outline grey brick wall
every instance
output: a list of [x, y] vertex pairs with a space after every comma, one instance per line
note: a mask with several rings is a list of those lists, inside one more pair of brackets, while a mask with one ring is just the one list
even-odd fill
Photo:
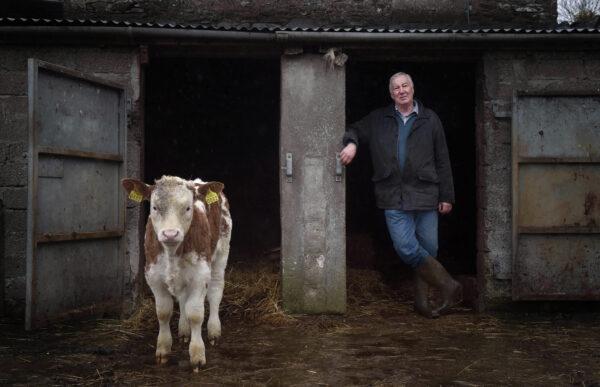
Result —
[[357, 25], [386, 26], [404, 24], [434, 25], [465, 24], [469, 21], [474, 24], [497, 25], [547, 25], [554, 24], [556, 20], [556, 0], [527, 0], [505, 1], [479, 0], [350, 0], [299, 1], [245, 0], [224, 1], [214, 0], [150, 0], [144, 1], [122, 0], [91, 1], [87, 0], [65, 0], [64, 7], [65, 17], [145, 21], [164, 21], [198, 23], [251, 23], [255, 22], [285, 24], [292, 22], [300, 22], [312, 24]]
[[3, 203], [3, 233], [2, 240], [4, 244], [2, 248], [3, 256], [5, 295], [8, 313], [25, 298], [25, 244], [27, 193], [27, 88], [26, 66], [18, 71], [15, 62], [2, 55], [0, 61], [0, 198]]
[[594, 88], [600, 90], [600, 53], [588, 51], [588, 52], [524, 52], [487, 53], [483, 59], [484, 80], [482, 80], [483, 92], [478, 150], [481, 156], [478, 162], [480, 197], [478, 206], [480, 235], [479, 246], [479, 270], [482, 283], [482, 305], [488, 308], [507, 302], [511, 299], [512, 249], [511, 148], [511, 123], [510, 114], [513, 92], [517, 88], [535, 91], [563, 91], [589, 89]]
[[[128, 92], [132, 100], [131, 121], [128, 130], [128, 174], [139, 177], [140, 137], [139, 112], [138, 102], [139, 96], [140, 72], [136, 50], [129, 48], [118, 48], [104, 49], [88, 47], [5, 47], [0, 47], [0, 198], [3, 203], [3, 217], [4, 221], [3, 242], [5, 277], [5, 293], [7, 313], [20, 317], [24, 309], [26, 262], [27, 170], [28, 132], [27, 71], [27, 59], [31, 57], [79, 70], [128, 85]], [[131, 262], [125, 269], [126, 289], [131, 292], [136, 275], [139, 257], [137, 220], [139, 216], [137, 208], [130, 208], [127, 213], [128, 233], [127, 254]], [[131, 227], [129, 223], [136, 223], [136, 227]]]

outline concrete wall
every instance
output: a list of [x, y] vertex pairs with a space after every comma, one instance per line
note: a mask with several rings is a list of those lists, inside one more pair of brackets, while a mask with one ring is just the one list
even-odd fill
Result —
[[519, 0], [509, 1], [475, 0], [345, 0], [304, 1], [240, 0], [229, 1], [209, 0], [149, 0], [143, 1], [119, 0], [92, 1], [88, 0], [64, 0], [64, 18], [83, 18], [144, 21], [169, 21], [195, 23], [252, 23], [256, 22], [284, 24], [297, 22], [317, 26], [326, 24], [343, 25], [356, 25], [387, 26], [405, 24], [416, 24], [434, 26], [477, 24], [486, 25], [555, 25], [557, 15], [556, 0]]
[[478, 205], [478, 230], [480, 237], [478, 243], [478, 266], [482, 290], [481, 306], [490, 308], [511, 300], [512, 257], [511, 190], [511, 103], [515, 88], [536, 91], [560, 91], [600, 89], [600, 53], [589, 51], [587, 52], [565, 52], [489, 53], [484, 55], [482, 63], [481, 95], [477, 98], [483, 102], [478, 109], [478, 170], [480, 195]]
[[[136, 50], [127, 48], [115, 49], [104, 49], [88, 47], [18, 47], [2, 46], [0, 50], [0, 199], [4, 205], [4, 260], [6, 288], [5, 294], [8, 313], [20, 317], [24, 309], [25, 294], [27, 209], [28, 117], [27, 82], [27, 58], [35, 58], [85, 72], [126, 85], [131, 99], [128, 127], [128, 146], [127, 175], [132, 176], [139, 176], [141, 134], [139, 101], [140, 97], [140, 69]], [[138, 239], [138, 206], [128, 208], [126, 216], [128, 265], [125, 269], [125, 290], [129, 293], [137, 276], [139, 256]]]

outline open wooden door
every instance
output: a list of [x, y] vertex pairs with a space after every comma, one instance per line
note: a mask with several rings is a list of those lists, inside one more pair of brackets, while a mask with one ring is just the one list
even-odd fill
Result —
[[74, 312], [87, 314], [120, 307], [123, 286], [124, 250], [123, 243], [125, 206], [120, 189], [120, 180], [124, 175], [126, 144], [125, 92], [122, 86], [82, 73], [33, 59], [28, 62], [29, 134], [29, 168], [26, 319], [26, 328], [31, 329]]

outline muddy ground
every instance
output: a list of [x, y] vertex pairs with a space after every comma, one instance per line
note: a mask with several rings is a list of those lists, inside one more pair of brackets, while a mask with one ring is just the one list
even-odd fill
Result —
[[299, 316], [294, 323], [281, 326], [256, 325], [235, 317], [224, 320], [224, 335], [217, 347], [207, 347], [207, 365], [196, 375], [186, 365], [187, 351], [178, 341], [174, 345], [174, 354], [166, 366], [155, 366], [154, 361], [155, 328], [153, 320], [146, 328], [133, 328], [116, 319], [97, 319], [75, 324], [58, 324], [29, 334], [13, 321], [2, 320], [0, 340], [0, 384], [54, 385], [121, 384], [152, 385], [192, 384], [247, 385], [507, 385], [561, 385], [600, 386], [600, 313], [583, 310], [575, 312], [518, 312], [498, 314], [477, 314], [467, 309], [457, 309], [454, 314], [435, 320], [426, 320], [415, 315], [408, 299], [351, 304], [347, 316]]

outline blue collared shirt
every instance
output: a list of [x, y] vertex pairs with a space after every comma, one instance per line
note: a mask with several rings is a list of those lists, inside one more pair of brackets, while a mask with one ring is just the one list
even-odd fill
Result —
[[413, 102], [413, 109], [409, 114], [405, 116], [399, 111], [397, 106], [395, 104], [395, 110], [397, 114], [401, 117], [405, 125], [408, 120], [413, 114], [417, 115], [419, 114], [419, 110], [418, 105], [414, 100]]
[[401, 113], [396, 106], [396, 118], [398, 125], [397, 153], [399, 166], [401, 171], [403, 171], [406, 159], [406, 144], [409, 133], [416, 118], [418, 114], [418, 105], [413, 101], [413, 111], [406, 116]]

